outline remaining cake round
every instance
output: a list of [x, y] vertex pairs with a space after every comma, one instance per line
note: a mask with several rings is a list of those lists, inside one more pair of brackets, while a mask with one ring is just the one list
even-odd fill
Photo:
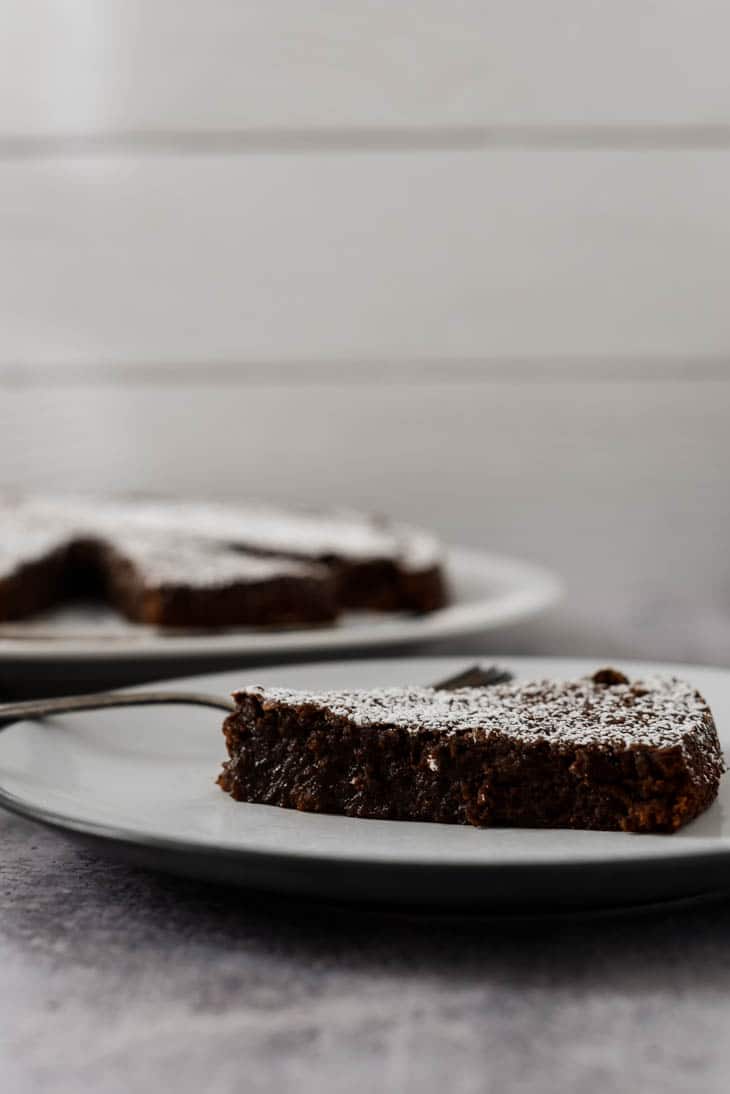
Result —
[[27, 499], [3, 505], [0, 512], [0, 620], [22, 619], [77, 593], [102, 595], [132, 620], [166, 626], [208, 626], [304, 624], [333, 621], [343, 609], [431, 611], [445, 604], [447, 596], [439, 545], [426, 533], [347, 511], [324, 514], [281, 510], [270, 506], [139, 500], [93, 500], [73, 498]]
[[224, 731], [229, 757], [218, 780], [221, 787], [238, 800], [358, 817], [510, 826], [615, 829], [638, 832], [671, 832], [698, 815], [715, 799], [724, 764], [712, 714], [703, 698], [688, 684], [670, 677], [631, 682], [614, 670], [601, 670], [591, 678], [568, 682], [543, 681], [444, 691], [427, 688], [389, 688], [378, 691], [296, 692], [283, 689], [252, 687], [233, 693], [238, 709], [224, 721]]

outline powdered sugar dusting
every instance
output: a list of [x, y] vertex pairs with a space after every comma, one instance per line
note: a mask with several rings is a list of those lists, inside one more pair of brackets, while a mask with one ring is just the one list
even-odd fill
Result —
[[234, 584], [256, 584], [279, 578], [290, 577], [326, 580], [327, 572], [324, 567], [273, 556], [261, 557], [190, 542], [174, 542], [169, 537], [140, 536], [115, 538], [113, 551], [133, 564], [143, 582], [152, 587], [179, 584], [199, 588], [222, 588]]
[[415, 687], [357, 691], [304, 692], [277, 688], [249, 687], [233, 694], [238, 702], [250, 695], [261, 701], [264, 708], [269, 704], [319, 707], [360, 727], [397, 727], [412, 733], [428, 730], [450, 734], [484, 734], [499, 733], [527, 743], [545, 739], [554, 749], [601, 745], [622, 749], [643, 746], [655, 749], [682, 749], [689, 764], [692, 760], [686, 746], [692, 740], [724, 770], [714, 722], [707, 704], [691, 685], [673, 677], [659, 676], [623, 684], [601, 685], [588, 678], [570, 682], [542, 681], [446, 691]]
[[438, 566], [442, 558], [442, 548], [436, 537], [427, 532], [409, 525], [394, 525], [393, 531], [398, 543], [397, 556], [404, 569], [415, 574]]
[[134, 566], [141, 580], [148, 586], [182, 584], [197, 588], [219, 588], [234, 584], [256, 584], [282, 577], [309, 578], [321, 581], [329, 580], [326, 568], [316, 564], [272, 555], [264, 557], [235, 550], [207, 540], [177, 536], [147, 528], [129, 532], [120, 532], [119, 523], [112, 520], [109, 509], [103, 507], [97, 514], [72, 502], [63, 511], [60, 502], [55, 506], [0, 511], [0, 578], [11, 576], [25, 566], [48, 558], [52, 553], [65, 551], [71, 543], [81, 540], [94, 541], [119, 558], [124, 558]]
[[412, 573], [438, 566], [442, 552], [435, 538], [417, 528], [394, 524], [347, 509], [324, 512], [281, 508], [261, 503], [227, 504], [164, 499], [92, 499], [72, 497], [30, 498], [2, 511], [3, 531], [14, 524], [19, 533], [31, 523], [66, 529], [74, 534], [112, 538], [120, 534], [159, 534], [181, 539], [212, 543], [219, 546], [315, 561], [328, 558], [338, 558], [348, 562], [392, 561]]
[[426, 533], [412, 527], [389, 524], [350, 510], [319, 512], [288, 510], [256, 503], [232, 505], [185, 502], [143, 502], [113, 508], [110, 514], [112, 521], [118, 521], [121, 514], [129, 527], [156, 528], [238, 546], [255, 551], [286, 554], [312, 560], [335, 557], [352, 562], [387, 560], [402, 563], [407, 569], [416, 571], [429, 568], [439, 563], [440, 551], [437, 541]]
[[397, 550], [397, 545], [392, 535], [367, 518], [347, 511], [320, 514], [294, 510], [290, 511], [263, 505], [227, 505], [211, 503], [177, 502], [138, 502], [125, 508], [126, 518], [133, 526], [158, 528], [262, 551], [284, 552], [310, 558], [318, 558], [333, 555], [354, 560], [393, 556]]

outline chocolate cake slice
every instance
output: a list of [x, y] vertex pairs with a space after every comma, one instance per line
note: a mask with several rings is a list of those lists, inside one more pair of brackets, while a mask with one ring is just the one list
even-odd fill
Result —
[[172, 500], [142, 500], [108, 502], [96, 519], [105, 521], [112, 534], [119, 529], [148, 531], [153, 530], [215, 543], [258, 555], [284, 557], [328, 566], [335, 578], [337, 603], [344, 609], [429, 612], [444, 606], [448, 599], [440, 545], [433, 535], [412, 526], [394, 523], [348, 509], [321, 511], [280, 507], [256, 502], [231, 504]]
[[496, 826], [571, 828], [671, 833], [706, 809], [716, 797], [724, 763], [712, 714], [704, 699], [688, 684], [669, 676], [632, 681], [611, 669], [571, 682], [542, 681], [446, 691], [424, 688], [387, 688], [375, 691], [300, 692], [251, 686], [233, 694], [238, 709], [225, 720], [223, 728], [229, 757], [217, 782], [237, 800], [354, 817]]
[[279, 625], [329, 622], [336, 618], [335, 581], [325, 567], [274, 557], [257, 557], [193, 542], [174, 542], [166, 536], [119, 537], [115, 542], [99, 544], [109, 600], [128, 618], [134, 621], [170, 627], [216, 627], [241, 625]]
[[14, 524], [12, 533], [0, 538], [0, 621], [23, 619], [73, 597], [104, 599], [132, 621], [167, 627], [207, 627], [312, 624], [334, 621], [338, 613], [335, 576], [324, 566], [290, 559], [249, 555], [214, 544], [153, 532], [126, 534], [118, 531], [107, 539], [101, 526], [41, 521], [38, 517]]

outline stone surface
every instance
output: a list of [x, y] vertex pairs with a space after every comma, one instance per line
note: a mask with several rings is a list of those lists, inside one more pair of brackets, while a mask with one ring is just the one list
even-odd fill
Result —
[[234, 1091], [417, 1092], [465, 1094], [519, 1090], [527, 1094], [609, 1092], [723, 1092], [730, 1063], [730, 901], [721, 899], [642, 913], [522, 920], [424, 918], [403, 914], [366, 913], [207, 887], [114, 865], [7, 814], [0, 819], [0, 963], [0, 1038], [4, 1089], [18, 1093], [167, 1091], [223, 1094]]

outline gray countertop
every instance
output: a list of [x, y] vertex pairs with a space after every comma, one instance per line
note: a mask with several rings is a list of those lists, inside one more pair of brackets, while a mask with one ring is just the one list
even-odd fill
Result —
[[532, 919], [435, 919], [322, 906], [226, 890], [142, 872], [107, 862], [21, 820], [0, 818], [3, 850], [0, 872], [0, 1022], [5, 1090], [19, 1092], [235, 1091], [429, 1091], [620, 1092], [719, 1092], [727, 1089], [730, 970], [730, 899], [625, 914]]

